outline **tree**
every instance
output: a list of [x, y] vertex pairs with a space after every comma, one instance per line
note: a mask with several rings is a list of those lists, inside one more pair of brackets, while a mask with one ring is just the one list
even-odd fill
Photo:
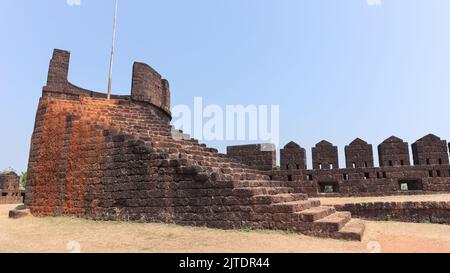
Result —
[[20, 176], [20, 188], [21, 190], [25, 190], [27, 179], [27, 172], [22, 172], [22, 174]]

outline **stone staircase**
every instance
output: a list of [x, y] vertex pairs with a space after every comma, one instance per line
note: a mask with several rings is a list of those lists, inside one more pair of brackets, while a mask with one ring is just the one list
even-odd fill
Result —
[[334, 207], [326, 206], [321, 206], [320, 201], [314, 200], [308, 200], [307, 194], [295, 193], [293, 187], [289, 187], [289, 182], [273, 181], [263, 172], [253, 169], [206, 146], [193, 139], [188, 135], [165, 124], [158, 124], [156, 120], [151, 130], [146, 129], [144, 133], [135, 131], [130, 133], [146, 141], [161, 153], [166, 153], [168, 159], [177, 160], [181, 166], [196, 166], [199, 178], [203, 176], [203, 180], [212, 179], [219, 183], [227, 183], [232, 182], [232, 195], [248, 201], [254, 214], [265, 215], [262, 218], [264, 222], [253, 227], [264, 228], [289, 230], [308, 235], [349, 240], [362, 240], [366, 225], [361, 220], [353, 219], [350, 212], [337, 212]]
[[[216, 149], [210, 148], [164, 122], [153, 115], [139, 112], [139, 108], [135, 109], [131, 108], [124, 112], [116, 111], [116, 115], [111, 120], [109, 131], [114, 135], [122, 135], [143, 143], [145, 147], [152, 148], [165, 159], [161, 161], [162, 165], [177, 167], [181, 173], [195, 174], [195, 179], [199, 184], [208, 183], [219, 189], [229, 189], [222, 193], [221, 197], [230, 198], [230, 204], [223, 203], [223, 207], [242, 205], [242, 210], [247, 213], [248, 219], [233, 220], [230, 227], [248, 227], [258, 229], [265, 229], [288, 230], [308, 235], [349, 240], [361, 240], [364, 233], [365, 227], [364, 222], [351, 218], [350, 212], [337, 212], [334, 207], [321, 206], [320, 201], [314, 200], [308, 200], [308, 195], [295, 192], [294, 182], [280, 181], [272, 181], [266, 173], [249, 167], [223, 154], [219, 153]], [[210, 223], [205, 220], [202, 224], [209, 225]], [[140, 125], [145, 124], [149, 126]]]
[[365, 229], [364, 222], [360, 220], [351, 218], [351, 213], [347, 212], [337, 212], [335, 208], [330, 206], [322, 206], [319, 200], [308, 200], [307, 194], [294, 193], [292, 187], [282, 187], [283, 182], [278, 181], [235, 181], [234, 194], [241, 197], [251, 197], [253, 201], [253, 208], [256, 213], [272, 213], [275, 224], [275, 229], [279, 229], [296, 231], [304, 234], [322, 237], [326, 237], [349, 240], [362, 240]]

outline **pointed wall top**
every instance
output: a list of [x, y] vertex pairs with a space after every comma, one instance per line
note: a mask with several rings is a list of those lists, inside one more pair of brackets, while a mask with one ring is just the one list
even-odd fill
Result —
[[316, 147], [323, 146], [333, 146], [333, 144], [325, 140], [324, 140], [320, 141], [320, 142], [316, 144]]
[[292, 141], [290, 142], [286, 145], [283, 147], [286, 149], [299, 149], [302, 147], [293, 141]]

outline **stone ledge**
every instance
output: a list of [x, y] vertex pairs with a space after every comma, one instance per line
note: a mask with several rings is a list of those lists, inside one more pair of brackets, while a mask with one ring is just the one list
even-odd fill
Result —
[[340, 205], [335, 205], [336, 210], [341, 211], [351, 211], [352, 216], [369, 220], [377, 220], [388, 221], [392, 220], [405, 222], [424, 223], [450, 224], [450, 202], [440, 202], [434, 201], [414, 202], [408, 201], [410, 202], [373, 202], [351, 203]]
[[17, 219], [29, 216], [31, 215], [31, 213], [29, 209], [24, 209], [26, 210], [10, 210], [9, 213], [9, 218], [12, 219]]

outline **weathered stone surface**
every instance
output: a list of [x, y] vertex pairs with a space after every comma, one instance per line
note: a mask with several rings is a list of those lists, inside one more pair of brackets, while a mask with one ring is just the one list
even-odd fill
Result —
[[412, 146], [413, 155], [414, 161], [414, 165], [449, 165], [449, 160], [446, 140], [442, 140], [438, 137], [432, 134], [430, 134], [415, 142]]
[[276, 150], [274, 145], [268, 144], [258, 144], [254, 145], [249, 145], [231, 146], [227, 147], [227, 155], [232, 158], [233, 158], [246, 165], [260, 170], [273, 170], [276, 165]]
[[331, 169], [339, 169], [338, 148], [329, 142], [324, 140], [319, 142], [316, 146], [312, 148], [312, 153], [313, 169], [317, 170], [324, 169], [328, 170]]
[[353, 216], [370, 220], [379, 220], [383, 221], [390, 220], [421, 223], [425, 222], [429, 223], [450, 224], [450, 202], [380, 202], [376, 203], [355, 203], [335, 206], [338, 211], [350, 211]]
[[131, 96], [132, 100], [143, 102], [147, 102], [152, 104], [160, 108], [165, 111], [170, 112], [170, 99], [169, 82], [161, 77], [155, 70], [146, 64], [142, 63], [135, 63], [133, 67], [133, 74]]
[[[69, 53], [56, 49], [49, 70], [49, 79], [39, 102], [31, 144], [25, 204], [34, 216], [47, 216], [70, 215], [100, 220], [122, 220], [175, 223], [182, 225], [204, 226], [223, 229], [248, 228], [288, 229], [306, 234], [341, 238], [335, 229], [339, 226], [325, 220], [322, 224], [304, 222], [296, 211], [318, 206], [321, 202], [308, 202], [305, 195], [294, 192], [291, 182], [270, 181], [268, 173], [261, 170], [272, 170], [275, 163], [275, 149], [259, 145], [231, 148], [248, 153], [242, 161], [231, 156], [221, 155], [214, 149], [208, 148], [195, 140], [174, 136], [170, 121], [168, 83], [161, 79], [160, 75], [145, 64], [134, 65], [132, 96], [113, 96], [111, 100], [106, 100], [105, 95], [76, 87], [67, 81]], [[333, 231], [323, 230], [323, 226], [334, 227]], [[287, 209], [282, 203], [297, 202], [297, 204], [287, 204]]]
[[[440, 192], [450, 192], [450, 167], [448, 160], [447, 142], [436, 136], [430, 134], [413, 144], [413, 150], [415, 161], [415, 166], [410, 165], [408, 144], [397, 137], [390, 137], [379, 145], [380, 167], [373, 167], [373, 157], [372, 146], [358, 138], [345, 148], [347, 168], [343, 169], [330, 168], [329, 163], [337, 161], [337, 147], [326, 141], [319, 143], [313, 150], [313, 162], [315, 162], [313, 170], [291, 168], [293, 169], [282, 168], [268, 173], [273, 180], [292, 182], [296, 192], [306, 193], [312, 196], [324, 195], [339, 196], [369, 196], [403, 194], [418, 194]], [[298, 158], [293, 157], [289, 160], [304, 160], [304, 156], [300, 153]]]
[[289, 142], [280, 152], [280, 160], [281, 170], [292, 170], [297, 169], [306, 170], [307, 168], [306, 150], [299, 145], [294, 142]]
[[0, 204], [16, 204], [21, 203], [23, 202], [20, 191], [19, 186], [19, 181], [20, 179], [18, 175], [14, 172], [10, 171], [8, 171], [0, 173]]
[[32, 215], [31, 214], [29, 209], [24, 209], [26, 210], [13, 210], [9, 211], [9, 218], [12, 219], [17, 219], [25, 217]]
[[403, 166], [410, 165], [410, 160], [408, 144], [401, 139], [393, 136], [386, 140], [378, 146], [379, 162], [380, 166], [384, 167], [389, 166], [389, 167], [398, 166]]
[[371, 145], [361, 139], [357, 138], [349, 145], [345, 147], [346, 163], [346, 168], [370, 168], [374, 167], [373, 153], [373, 149]]

